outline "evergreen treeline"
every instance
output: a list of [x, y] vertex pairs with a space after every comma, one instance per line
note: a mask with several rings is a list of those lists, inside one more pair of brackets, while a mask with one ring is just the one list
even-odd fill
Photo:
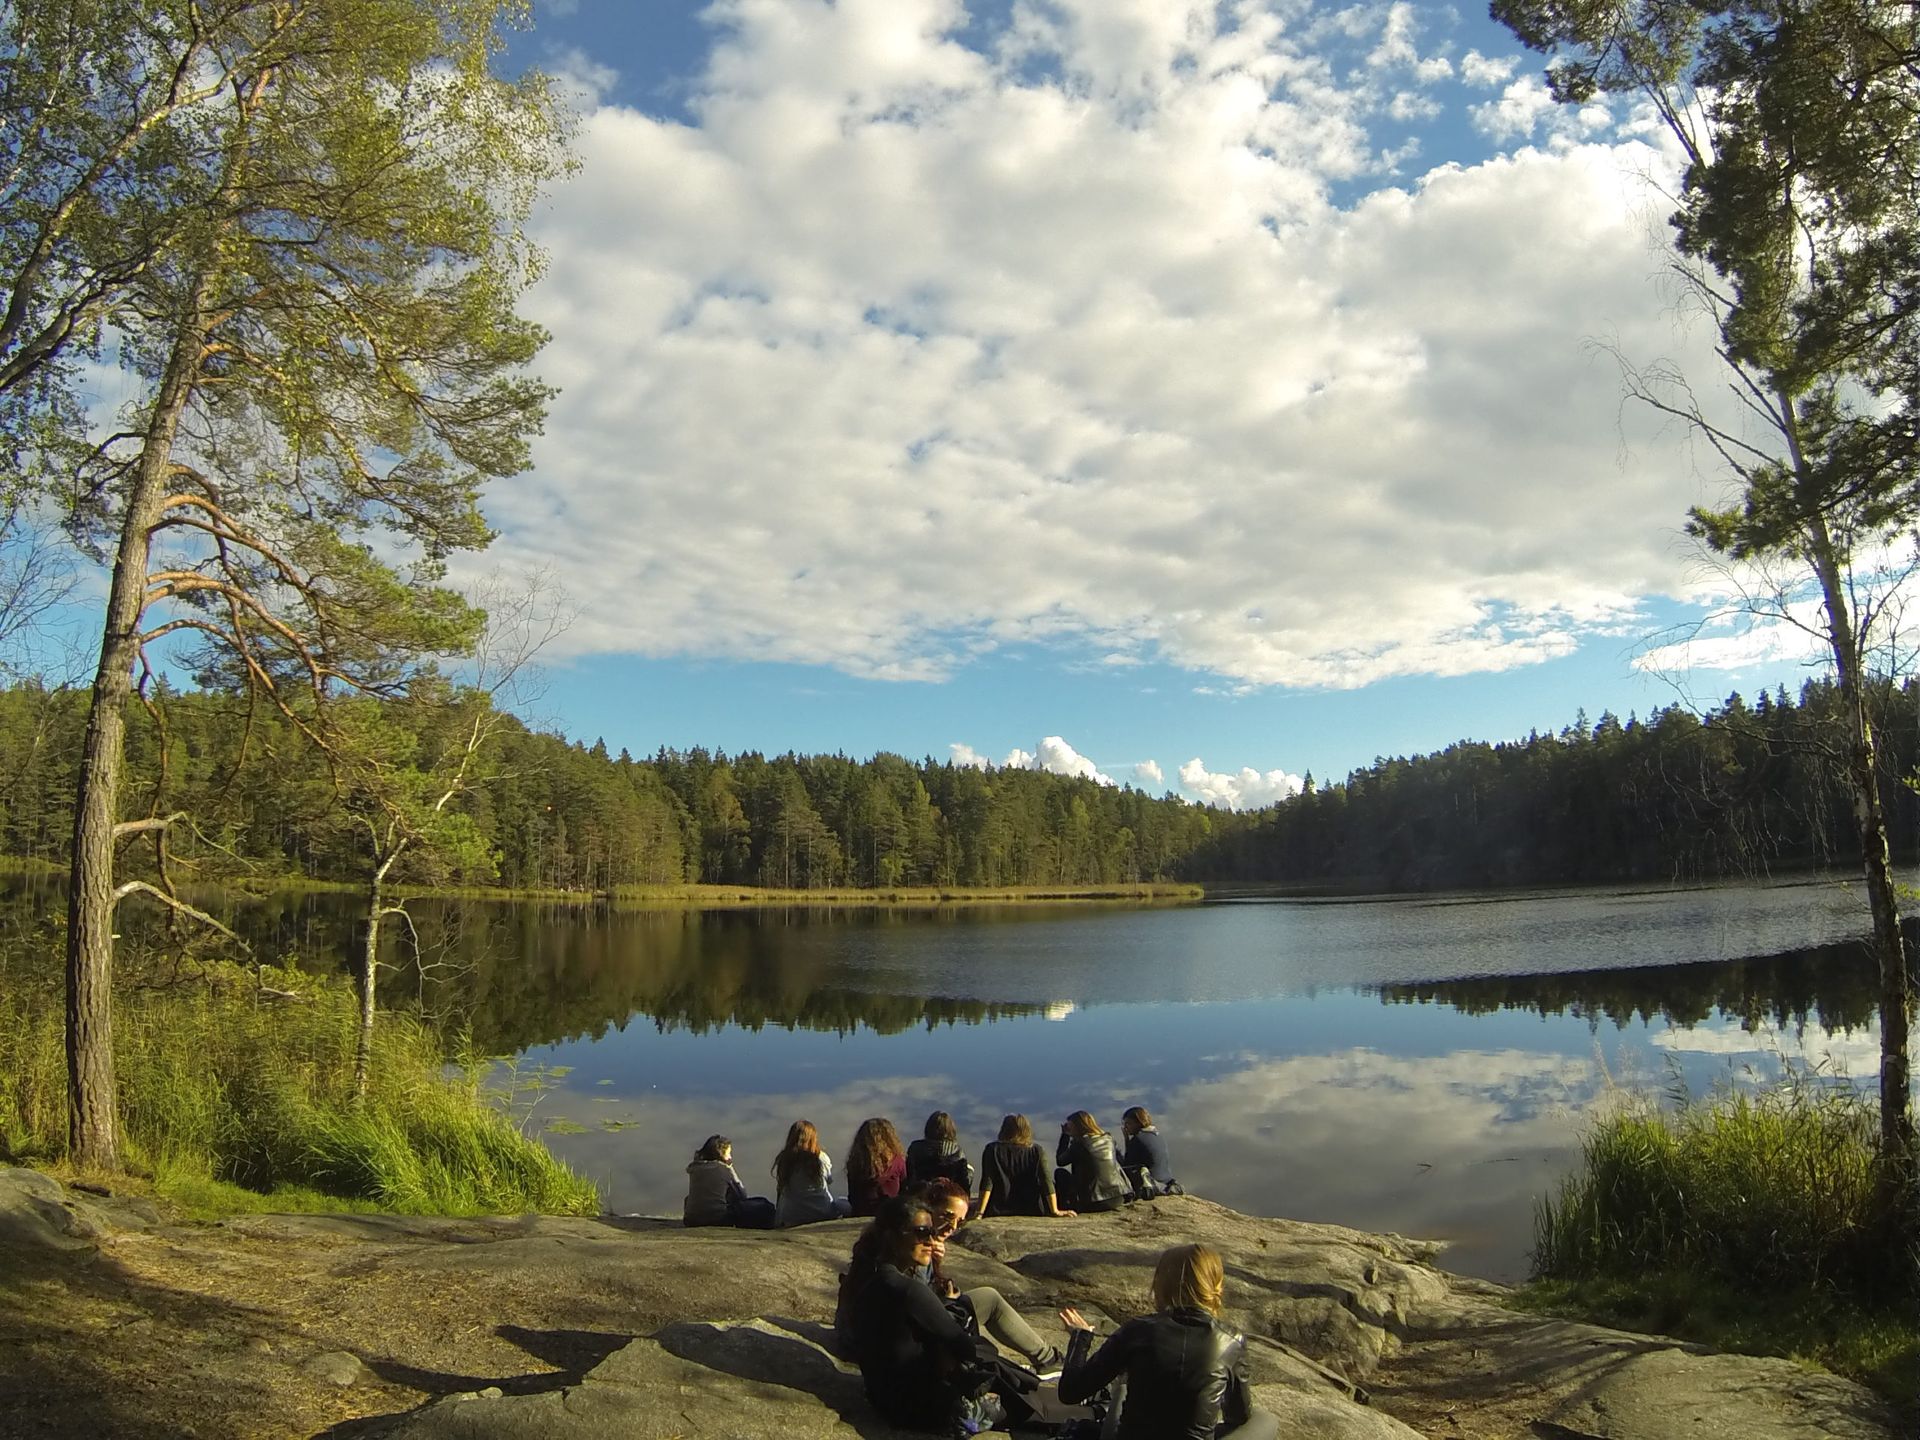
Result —
[[[533, 731], [504, 715], [490, 737], [481, 780], [454, 801], [470, 820], [490, 863], [417, 853], [395, 880], [593, 890], [690, 882], [787, 888], [938, 886], [1086, 886], [1150, 881], [1171, 877], [1228, 816], [1179, 800], [1036, 771], [979, 769], [882, 753], [870, 759], [664, 750], [645, 760]], [[365, 829], [344, 812], [325, 763], [283, 718], [234, 695], [200, 691], [164, 695], [155, 711], [129, 711], [127, 814], [186, 811], [199, 833], [174, 832], [174, 845], [219, 870], [245, 862], [265, 871], [344, 881], [365, 877]], [[85, 696], [28, 685], [0, 692], [0, 852], [63, 862], [71, 834], [74, 777], [84, 726]], [[394, 703], [380, 715], [384, 746], [398, 754], [428, 750], [440, 711]]]
[[[1810, 680], [1796, 699], [1780, 689], [1749, 704], [1736, 694], [1704, 717], [1677, 706], [1623, 722], [1610, 715], [1511, 743], [1460, 742], [1430, 756], [1385, 759], [1262, 811], [1240, 815], [1040, 771], [976, 768], [883, 754], [869, 758], [662, 750], [644, 760], [532, 730], [503, 715], [489, 741], [481, 782], [454, 800], [480, 842], [452, 856], [411, 855], [396, 881], [596, 890], [690, 882], [785, 888], [952, 886], [1085, 886], [1173, 879], [1258, 882], [1349, 889], [1473, 888], [1586, 881], [1695, 879], [1853, 861], [1855, 843], [1838, 742], [1842, 720], [1831, 685]], [[286, 720], [235, 695], [195, 690], [130, 712], [126, 814], [187, 811], [196, 828], [171, 842], [213, 876], [240, 868], [342, 881], [365, 878], [365, 828], [348, 813], [327, 768]], [[0, 853], [64, 862], [86, 697], [29, 684], [0, 691]], [[1920, 825], [1920, 801], [1903, 782], [1920, 760], [1920, 690], [1881, 685], [1875, 700], [1882, 722], [1883, 788], [1897, 844], [1909, 848]], [[379, 717], [389, 747], [428, 751], [440, 708], [388, 703]]]
[[[1743, 875], [1858, 861], [1858, 844], [1842, 762], [1845, 719], [1832, 684], [1809, 680], [1796, 701], [1783, 688], [1747, 704], [1737, 693], [1704, 717], [1676, 705], [1624, 723], [1610, 714], [1513, 743], [1460, 742], [1430, 756], [1379, 760], [1340, 783], [1307, 792], [1220, 830], [1187, 864], [1190, 877], [1401, 890], [1632, 880], [1664, 881]], [[1903, 780], [1916, 772], [1920, 690], [1881, 683], [1871, 697], [1880, 729], [1881, 785], [1895, 847], [1910, 850], [1920, 821], [1920, 804]]]

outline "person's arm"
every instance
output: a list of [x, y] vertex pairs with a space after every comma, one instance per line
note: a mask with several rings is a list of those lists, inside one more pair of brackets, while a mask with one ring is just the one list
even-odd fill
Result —
[[1222, 1418], [1225, 1425], [1235, 1427], [1245, 1424], [1251, 1417], [1252, 1411], [1245, 1342], [1241, 1340], [1233, 1348], [1229, 1359], [1225, 1391], [1222, 1403]]
[[1059, 1168], [1072, 1168], [1073, 1135], [1063, 1126], [1056, 1148], [1055, 1163]]
[[992, 1152], [990, 1148], [983, 1151], [980, 1169], [980, 1186], [977, 1207], [973, 1214], [973, 1218], [985, 1218], [988, 1212], [988, 1206], [992, 1193], [994, 1170], [991, 1161]]
[[[1130, 1321], [1090, 1355], [1092, 1336], [1091, 1327], [1082, 1319], [1079, 1325], [1068, 1324], [1072, 1332], [1058, 1387], [1059, 1398], [1066, 1404], [1079, 1404], [1092, 1397], [1125, 1371], [1131, 1345]], [[1067, 1312], [1061, 1312], [1065, 1322]]]
[[923, 1334], [930, 1346], [960, 1360], [971, 1359], [974, 1353], [973, 1340], [928, 1284], [914, 1280], [903, 1287], [901, 1298], [904, 1317], [908, 1323]]
[[[1064, 1209], [1059, 1204], [1054, 1190], [1051, 1170], [1044, 1162], [1044, 1155], [1038, 1153], [1035, 1157], [1039, 1178], [1039, 1182], [1044, 1199], [1046, 1213], [1055, 1218], [1075, 1218], [1077, 1212], [1071, 1209]], [[1039, 1146], [1033, 1147], [1038, 1152]]]

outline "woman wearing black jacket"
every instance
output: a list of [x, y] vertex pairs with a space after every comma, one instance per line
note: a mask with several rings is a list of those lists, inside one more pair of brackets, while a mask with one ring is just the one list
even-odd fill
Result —
[[1056, 1151], [1055, 1190], [1069, 1197], [1069, 1203], [1079, 1213], [1097, 1213], [1118, 1209], [1132, 1192], [1119, 1167], [1112, 1137], [1099, 1126], [1090, 1112], [1079, 1110], [1070, 1115], [1063, 1125]]
[[850, 1299], [846, 1337], [863, 1376], [867, 1396], [886, 1419], [898, 1427], [948, 1433], [959, 1403], [977, 1382], [975, 1341], [922, 1278], [922, 1271], [932, 1263], [938, 1229], [926, 1202], [899, 1196], [886, 1201], [870, 1230], [876, 1261]]
[[1218, 1253], [1198, 1244], [1171, 1248], [1159, 1258], [1151, 1291], [1158, 1313], [1127, 1322], [1090, 1356], [1092, 1330], [1076, 1311], [1063, 1311], [1060, 1316], [1072, 1332], [1058, 1394], [1063, 1402], [1078, 1405], [1107, 1388], [1120, 1416], [1115, 1440], [1274, 1440], [1279, 1432], [1275, 1416], [1251, 1409], [1243, 1336], [1219, 1322], [1225, 1273]]

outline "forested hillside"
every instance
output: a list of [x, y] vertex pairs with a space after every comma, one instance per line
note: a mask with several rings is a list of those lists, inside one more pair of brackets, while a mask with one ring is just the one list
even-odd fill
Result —
[[[662, 750], [641, 760], [499, 719], [471, 788], [456, 798], [465, 844], [409, 854], [396, 880], [585, 890], [695, 882], [787, 888], [1089, 885], [1175, 879], [1401, 889], [1638, 879], [1666, 881], [1852, 862], [1851, 825], [1832, 740], [1839, 724], [1830, 687], [1813, 681], [1799, 695], [1736, 696], [1705, 717], [1675, 706], [1626, 723], [1608, 715], [1514, 743], [1460, 742], [1430, 756], [1384, 759], [1266, 810], [1241, 815], [1041, 771], [977, 768], [883, 754], [867, 758]], [[130, 712], [128, 814], [187, 812], [194, 824], [172, 830], [174, 854], [209, 878], [240, 872], [354, 881], [367, 874], [366, 825], [340, 777], [282, 717], [220, 692], [171, 693]], [[29, 685], [0, 692], [0, 850], [9, 856], [64, 861], [85, 697]], [[1896, 846], [1913, 849], [1920, 806], [1900, 778], [1914, 772], [1918, 693], [1883, 686], [1878, 696]], [[395, 769], [431, 772], [446, 729], [446, 707], [392, 702], [376, 707], [381, 747]]]
[[[884, 754], [869, 758], [662, 751], [644, 760], [530, 730], [502, 716], [470, 789], [453, 802], [471, 823], [471, 840], [448, 854], [411, 851], [395, 880], [595, 890], [692, 882], [793, 888], [926, 886], [1082, 886], [1170, 878], [1228, 816], [1181, 801], [1035, 771], [978, 769]], [[197, 692], [162, 696], [166, 740], [147, 709], [129, 711], [129, 814], [188, 812], [198, 833], [176, 825], [172, 843], [181, 855], [222, 874], [243, 868], [353, 881], [367, 873], [366, 828], [322, 757], [281, 717], [234, 696]], [[0, 693], [0, 849], [12, 856], [63, 860], [69, 843], [73, 781], [84, 721], [84, 696], [23, 687]], [[445, 718], [436, 707], [392, 703], [380, 710], [381, 745], [395, 768], [410, 764], [431, 773]]]
[[[1761, 874], [1777, 869], [1855, 865], [1859, 849], [1842, 767], [1845, 725], [1831, 684], [1806, 683], [1796, 702], [1782, 689], [1748, 703], [1736, 694], [1704, 717], [1677, 705], [1626, 723], [1607, 713], [1591, 725], [1584, 716], [1559, 733], [1499, 744], [1464, 741], [1425, 757], [1379, 760], [1337, 785], [1316, 788], [1219, 832], [1192, 859], [1189, 872], [1212, 879], [1273, 880], [1385, 889], [1459, 888], [1620, 880], [1671, 880]], [[1915, 774], [1919, 691], [1880, 684], [1871, 696], [1881, 732], [1882, 787], [1896, 853], [1913, 853], [1920, 807], [1904, 779]]]

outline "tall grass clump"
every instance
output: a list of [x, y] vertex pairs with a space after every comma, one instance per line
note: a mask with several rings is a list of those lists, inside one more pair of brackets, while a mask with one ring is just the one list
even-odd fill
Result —
[[[127, 982], [116, 992], [115, 1049], [122, 1121], [130, 1155], [149, 1168], [194, 1190], [196, 1181], [224, 1182], [254, 1192], [303, 1191], [405, 1213], [596, 1212], [598, 1193], [483, 1095], [475, 1067], [451, 1066], [436, 1036], [406, 1014], [381, 1014], [367, 1098], [358, 1104], [352, 1091], [357, 1005], [350, 984], [291, 972], [212, 966], [166, 984]], [[0, 971], [0, 1145], [15, 1158], [57, 1160], [65, 1153], [64, 1009], [57, 983], [14, 966]]]
[[1722, 1091], [1701, 1102], [1683, 1097], [1672, 1109], [1632, 1105], [1594, 1121], [1584, 1139], [1581, 1165], [1536, 1212], [1534, 1263], [1537, 1276], [1557, 1278], [1632, 1275], [1655, 1267], [1682, 1268], [1755, 1289], [1825, 1285], [1863, 1298], [1879, 1294], [1903, 1267], [1887, 1246], [1899, 1246], [1877, 1204], [1873, 1172], [1877, 1127], [1873, 1099], [1850, 1087], [1799, 1074], [1760, 1092]]
[[1878, 1122], [1875, 1098], [1819, 1076], [1797, 1073], [1761, 1092], [1722, 1090], [1701, 1101], [1679, 1094], [1668, 1109], [1646, 1102], [1625, 1105], [1590, 1124], [1577, 1170], [1536, 1207], [1534, 1282], [1516, 1298], [1519, 1305], [1620, 1327], [1656, 1331], [1748, 1353], [1796, 1356], [1864, 1381], [1920, 1420], [1920, 1243], [1909, 1214], [1886, 1214], [1873, 1181]]

